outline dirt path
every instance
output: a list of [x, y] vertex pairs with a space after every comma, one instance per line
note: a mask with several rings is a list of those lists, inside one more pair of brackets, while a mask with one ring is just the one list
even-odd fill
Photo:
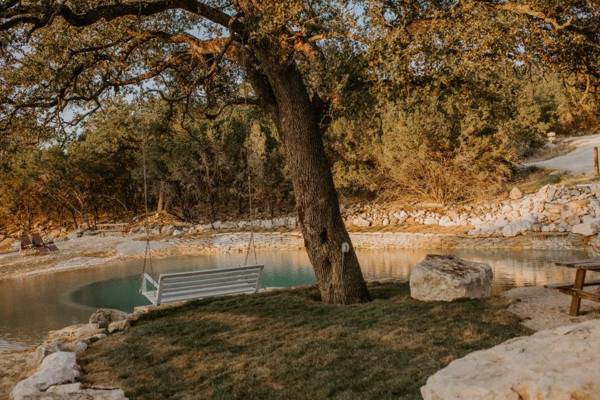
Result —
[[542, 161], [527, 163], [526, 166], [535, 166], [543, 168], [562, 170], [574, 173], [593, 173], [593, 148], [600, 145], [600, 134], [596, 134], [568, 139], [569, 144], [574, 146], [576, 149], [564, 155]]

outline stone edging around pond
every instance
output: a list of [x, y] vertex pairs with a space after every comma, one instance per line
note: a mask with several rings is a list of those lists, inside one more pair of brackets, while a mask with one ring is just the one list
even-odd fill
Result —
[[28, 363], [32, 372], [29, 377], [18, 382], [12, 391], [10, 396], [11, 400], [62, 399], [126, 400], [124, 393], [120, 388], [82, 388], [78, 381], [80, 376], [80, 369], [77, 363], [77, 356], [87, 349], [90, 344], [105, 337], [109, 334], [126, 329], [140, 316], [135, 313], [129, 314], [116, 310], [100, 309], [90, 316], [90, 323], [70, 326], [57, 331], [50, 332], [46, 341], [35, 349]]
[[[370, 228], [402, 229], [404, 227], [417, 225], [444, 228], [461, 228], [471, 237], [513, 237], [529, 232], [558, 233], [572, 233], [584, 236], [592, 236], [600, 232], [600, 184], [596, 183], [568, 187], [560, 185], [546, 185], [533, 194], [524, 194], [516, 187], [511, 191], [509, 198], [500, 201], [481, 204], [444, 207], [440, 205], [418, 204], [412, 207], [396, 207], [387, 205], [357, 204], [347, 207], [342, 207], [342, 215], [347, 226], [361, 229]], [[293, 215], [269, 219], [221, 221], [201, 224], [152, 225], [151, 235], [172, 236], [220, 231], [236, 231], [252, 229], [297, 229], [297, 220]], [[137, 227], [131, 232], [138, 233], [141, 228]]]
[[[464, 232], [463, 236], [475, 238], [509, 238], [529, 233], [550, 234], [566, 234], [571, 233], [590, 238], [600, 232], [600, 183], [572, 186], [546, 185], [535, 193], [524, 194], [515, 187], [507, 199], [488, 203], [451, 206], [444, 206], [437, 204], [417, 204], [411, 207], [373, 204], [355, 204], [341, 209], [345, 224], [350, 228], [359, 230], [370, 229], [380, 229], [391, 230], [390, 234], [418, 235], [418, 233], [401, 232], [402, 230], [436, 232]], [[267, 219], [218, 221], [198, 224], [188, 223], [151, 223], [150, 235], [154, 237], [183, 238], [199, 234], [215, 234], [227, 232], [233, 233], [252, 230], [267, 231], [293, 231], [298, 229], [296, 216], [283, 216]], [[82, 231], [68, 233], [64, 229], [46, 232], [47, 236], [57, 240], [64, 239], [73, 239], [81, 235], [96, 235], [97, 231]], [[143, 235], [143, 228], [135, 224], [128, 233], [132, 235]]]

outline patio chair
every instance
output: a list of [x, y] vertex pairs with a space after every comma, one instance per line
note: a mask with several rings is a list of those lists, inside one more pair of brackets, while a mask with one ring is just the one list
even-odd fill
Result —
[[34, 248], [34, 245], [27, 234], [23, 233], [21, 236], [20, 241], [21, 241], [20, 248], [21, 253], [24, 253]]

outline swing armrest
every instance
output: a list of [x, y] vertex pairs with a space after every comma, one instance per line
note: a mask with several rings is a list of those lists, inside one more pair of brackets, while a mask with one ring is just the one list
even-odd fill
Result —
[[148, 273], [144, 273], [143, 276], [145, 286], [146, 282], [150, 283], [155, 289], [158, 289], [159, 285]]

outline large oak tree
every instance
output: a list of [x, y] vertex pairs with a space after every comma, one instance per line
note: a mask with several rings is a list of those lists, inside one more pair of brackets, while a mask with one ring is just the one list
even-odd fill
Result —
[[[188, 113], [213, 119], [224, 108], [236, 104], [255, 105], [272, 118], [280, 136], [295, 194], [298, 218], [309, 257], [314, 267], [322, 299], [326, 303], [345, 304], [367, 301], [369, 296], [358, 261], [342, 219], [330, 168], [323, 144], [323, 137], [336, 104], [343, 103], [342, 95], [354, 82], [336, 68], [340, 54], [349, 59], [364, 52], [372, 41], [381, 41], [401, 57], [414, 51], [413, 41], [420, 36], [433, 38], [432, 49], [444, 42], [443, 32], [455, 32], [457, 53], [474, 51], [480, 61], [492, 54], [510, 57], [513, 52], [523, 51], [539, 60], [560, 63], [586, 75], [592, 86], [597, 84], [596, 60], [590, 49], [597, 49], [598, 6], [594, 1], [477, 1], [473, 0], [397, 1], [291, 0], [287, 1], [231, 0], [72, 0], [54, 1], [1, 0], [0, 5], [1, 75], [0, 114], [3, 131], [34, 121], [64, 131], [97, 109], [117, 91], [128, 91], [132, 95], [157, 95], [170, 102], [183, 104]], [[487, 35], [483, 33], [486, 19], [510, 19], [509, 25], [521, 34], [519, 40], [506, 36], [503, 48], [486, 45]], [[461, 30], [461, 24], [467, 15], [479, 15], [482, 29]], [[368, 79], [385, 81], [390, 73], [379, 67]], [[408, 59], [407, 68], [414, 70], [420, 54], [413, 54], [417, 59]], [[570, 62], [579, 56], [579, 70]], [[343, 243], [349, 243], [349, 252], [342, 253]], [[503, 35], [501, 27], [491, 34]], [[65, 110], [69, 110], [70, 118], [65, 118]]]

